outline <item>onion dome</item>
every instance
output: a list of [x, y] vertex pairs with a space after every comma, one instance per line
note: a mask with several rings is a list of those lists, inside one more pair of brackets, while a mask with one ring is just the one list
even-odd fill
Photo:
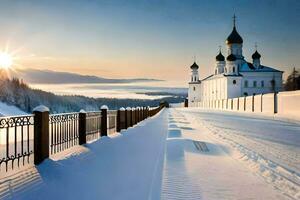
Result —
[[242, 38], [239, 34], [236, 29], [235, 22], [236, 24], [236, 17], [234, 14], [233, 19], [233, 29], [231, 33], [228, 37], [226, 41], [227, 44], [232, 44], [236, 43], [237, 44], [241, 44], [243, 43], [243, 39]]
[[252, 54], [252, 59], [260, 59], [261, 57], [261, 56], [257, 51], [257, 49], [253, 55]]
[[227, 44], [232, 44], [234, 43], [241, 44], [243, 43], [243, 39], [242, 38], [237, 31], [235, 27], [236, 26], [234, 26], [232, 31], [230, 35], [228, 37], [226, 41]]
[[236, 61], [236, 56], [232, 54], [231, 54], [225, 59], [228, 61]]
[[216, 57], [216, 61], [225, 61], [225, 57], [222, 55], [221, 50], [218, 55]]
[[195, 61], [193, 64], [193, 65], [190, 66], [191, 69], [198, 69], [199, 67], [196, 63]]

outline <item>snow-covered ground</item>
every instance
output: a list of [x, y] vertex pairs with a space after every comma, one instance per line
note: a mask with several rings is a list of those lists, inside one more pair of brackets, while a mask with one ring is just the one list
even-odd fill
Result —
[[15, 174], [4, 177], [0, 182], [0, 196], [9, 199], [73, 199], [126, 199], [130, 200], [153, 199], [206, 199], [210, 200], [237, 199], [300, 199], [299, 186], [299, 152], [300, 124], [241, 116], [230, 113], [206, 112], [192, 108], [175, 108], [166, 109], [156, 116], [145, 121], [119, 134], [113, 135], [83, 146], [78, 146], [59, 154], [54, 158], [47, 160], [37, 167], [32, 166]]
[[[250, 172], [262, 179], [271, 186], [278, 192], [291, 199], [300, 199], [300, 124], [275, 120], [268, 118], [245, 116], [239, 114], [210, 111], [204, 111], [199, 109], [191, 108], [189, 109], [177, 109], [177, 111], [185, 117], [189, 123], [188, 127], [196, 129], [197, 136], [202, 135], [210, 139], [210, 143], [219, 147], [228, 156], [237, 161], [242, 165]], [[238, 177], [239, 182], [246, 183], [239, 174], [231, 176]], [[258, 197], [253, 199], [271, 199], [269, 198], [262, 198], [262, 193], [257, 191]], [[242, 190], [247, 193], [253, 189], [254, 193], [257, 189], [251, 187], [247, 190]], [[222, 167], [227, 167], [223, 163]], [[278, 197], [274, 199], [282, 199]]]
[[14, 106], [8, 105], [6, 103], [0, 102], [0, 117], [3, 116], [10, 116], [19, 115], [23, 115], [28, 114], [18, 108]]

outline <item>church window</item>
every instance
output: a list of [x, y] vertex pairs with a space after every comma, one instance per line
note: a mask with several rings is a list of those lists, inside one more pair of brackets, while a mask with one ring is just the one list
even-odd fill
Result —
[[264, 87], [264, 81], [261, 81], [261, 87]]
[[194, 86], [193, 88], [194, 92], [196, 89]]
[[254, 81], [253, 83], [253, 87], [257, 87], [257, 81]]
[[246, 79], [244, 82], [244, 87], [247, 88], [248, 86], [248, 81]]
[[233, 84], [236, 84], [236, 80], [233, 80]]
[[235, 67], [233, 67], [233, 73], [235, 73]]

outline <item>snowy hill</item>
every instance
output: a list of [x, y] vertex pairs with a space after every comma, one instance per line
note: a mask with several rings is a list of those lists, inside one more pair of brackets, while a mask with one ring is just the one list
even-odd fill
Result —
[[146, 82], [157, 81], [161, 81], [163, 80], [151, 79], [144, 78], [126, 79], [114, 79], [99, 77], [100, 76], [83, 75], [74, 73], [66, 72], [61, 72], [49, 70], [25, 69], [27, 70], [18, 69], [14, 69], [16, 70], [10, 70], [10, 73], [12, 77], [22, 78], [24, 80], [29, 83], [36, 83], [40, 84], [44, 83], [51, 84], [74, 83], [125, 83]]
[[27, 114], [27, 113], [14, 106], [8, 105], [6, 103], [0, 102], [0, 116], [5, 116], [18, 115], [22, 115]]

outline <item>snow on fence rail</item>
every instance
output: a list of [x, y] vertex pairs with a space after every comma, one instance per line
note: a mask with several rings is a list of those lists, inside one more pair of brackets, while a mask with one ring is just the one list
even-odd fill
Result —
[[280, 117], [288, 118], [296, 120], [300, 120], [300, 90], [296, 91], [282, 92], [276, 93], [260, 94], [244, 97], [230, 99], [214, 100], [198, 102], [194, 102], [188, 107], [198, 107], [208, 109], [216, 109], [234, 111], [252, 113], [259, 113], [267, 115], [274, 115]]
[[160, 106], [154, 108], [146, 107], [141, 107], [126, 109], [122, 108], [118, 110], [109, 110], [105, 106], [100, 111], [88, 112], [82, 111], [73, 113], [49, 114], [49, 109], [42, 106], [34, 110], [32, 115], [0, 117], [0, 171], [7, 171], [17, 165], [19, 168], [20, 164], [24, 165], [30, 163], [38, 164], [50, 156], [67, 149], [75, 145], [80, 145], [84, 144], [88, 141], [96, 140], [103, 136], [117, 132], [121, 132], [122, 129], [126, 129], [133, 126], [141, 121], [158, 113], [161, 109], [165, 107], [165, 104], [160, 104]]

